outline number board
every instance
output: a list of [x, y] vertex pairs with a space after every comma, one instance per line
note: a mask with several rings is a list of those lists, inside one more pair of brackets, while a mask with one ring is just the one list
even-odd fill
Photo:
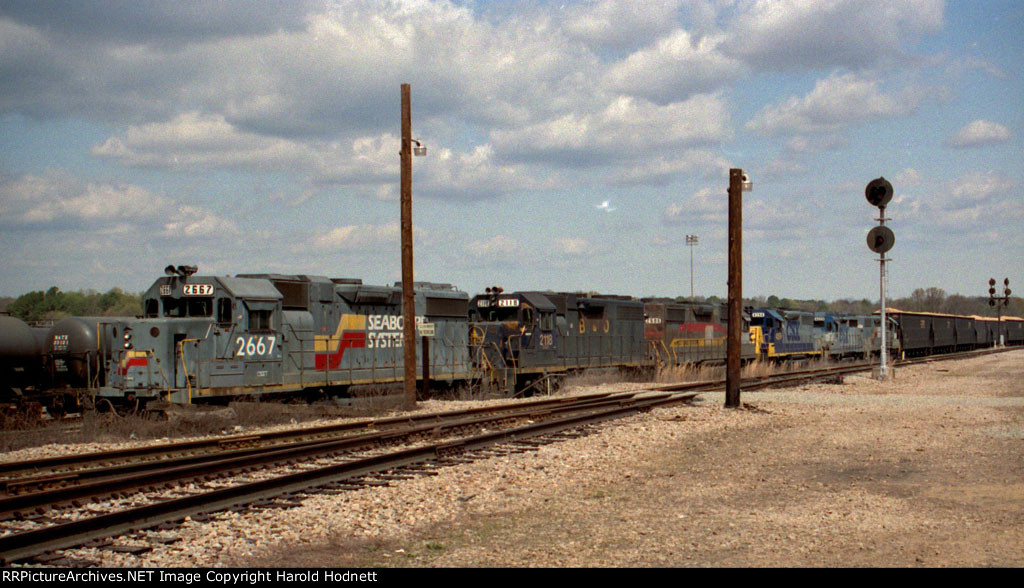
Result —
[[185, 284], [183, 287], [183, 295], [188, 296], [212, 296], [214, 292], [214, 288], [212, 284]]

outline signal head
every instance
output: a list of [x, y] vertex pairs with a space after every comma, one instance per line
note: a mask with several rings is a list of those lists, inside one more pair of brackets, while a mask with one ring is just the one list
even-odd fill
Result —
[[883, 176], [872, 181], [866, 186], [865, 195], [869, 203], [880, 208], [884, 208], [892, 198], [893, 194], [893, 188], [890, 182], [884, 179]]
[[870, 250], [879, 253], [884, 253], [888, 251], [893, 247], [895, 238], [892, 230], [885, 226], [880, 226], [872, 229], [867, 236], [867, 244]]

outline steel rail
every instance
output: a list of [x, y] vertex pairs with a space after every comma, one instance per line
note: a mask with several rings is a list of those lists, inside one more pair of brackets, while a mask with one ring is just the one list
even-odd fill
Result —
[[339, 439], [298, 443], [290, 446], [243, 450], [221, 455], [195, 456], [167, 462], [150, 462], [81, 473], [83, 483], [44, 491], [21, 494], [0, 498], [0, 521], [20, 518], [31, 511], [76, 501], [84, 501], [114, 494], [171, 483], [181, 483], [214, 475], [226, 475], [252, 468], [377, 446], [384, 442], [426, 434], [437, 434], [467, 427], [477, 427], [511, 419], [540, 418], [549, 415], [600, 409], [606, 406], [635, 402], [633, 394], [609, 395], [603, 399], [591, 399], [568, 405], [537, 408], [521, 408], [505, 413], [448, 420], [444, 422], [415, 425], [406, 429], [375, 432]]
[[228, 436], [178, 443], [172, 443], [104, 452], [66, 455], [34, 460], [0, 463], [0, 477], [9, 478], [21, 476], [28, 472], [38, 475], [42, 471], [52, 471], [63, 466], [81, 466], [88, 463], [94, 463], [108, 465], [112, 462], [153, 456], [215, 450], [219, 451], [229, 447], [257, 443], [288, 443], [291, 439], [329, 436], [382, 427], [396, 427], [418, 422], [437, 421], [483, 413], [498, 412], [515, 408], [560, 405], [586, 400], [597, 400], [617, 393], [613, 391], [577, 396], [553, 398], [452, 411], [399, 416], [380, 419], [365, 419], [348, 423], [257, 434]]
[[73, 547], [92, 540], [150, 527], [163, 523], [179, 521], [186, 517], [210, 513], [250, 503], [264, 498], [300, 491], [409, 465], [437, 460], [508, 441], [527, 439], [622, 417], [655, 407], [691, 400], [696, 394], [670, 394], [638, 399], [626, 406], [609, 408], [593, 414], [572, 416], [420, 447], [395, 451], [382, 455], [291, 474], [135, 508], [45, 528], [0, 537], [0, 562], [7, 564], [55, 550]]

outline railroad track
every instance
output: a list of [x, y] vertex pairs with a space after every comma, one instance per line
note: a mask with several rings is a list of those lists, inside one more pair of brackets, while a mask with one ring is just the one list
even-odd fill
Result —
[[49, 476], [56, 479], [86, 472], [91, 469], [104, 469], [123, 464], [148, 463], [194, 456], [220, 455], [227, 451], [248, 448], [282, 447], [301, 442], [312, 442], [333, 439], [366, 432], [391, 430], [416, 424], [438, 423], [477, 415], [498, 414], [515, 409], [554, 407], [591, 401], [598, 401], [616, 392], [604, 392], [571, 397], [557, 397], [519, 403], [446, 412], [416, 414], [376, 419], [364, 419], [346, 423], [257, 434], [223, 436], [193, 441], [162, 444], [119, 450], [60, 456], [36, 460], [0, 463], [0, 493], [9, 493], [14, 486], [31, 484], [34, 478], [43, 484]]
[[[40, 557], [49, 563], [60, 562], [45, 554], [142, 529], [179, 524], [185, 517], [201, 518], [217, 511], [298, 506], [301, 493], [342, 491], [435, 472], [438, 468], [486, 456], [487, 448], [504, 443], [506, 451], [526, 451], [559, 439], [565, 432], [663, 405], [691, 401], [698, 393], [722, 388], [723, 380], [650, 387], [650, 392], [606, 393], [548, 399], [470, 410], [360, 421], [336, 426], [214, 439], [194, 442], [0, 465], [7, 495], [0, 496], [0, 520], [13, 525], [0, 532], [0, 562], [8, 563]], [[748, 390], [825, 378], [873, 369], [875, 363], [825, 367], [744, 380], [743, 388]], [[97, 501], [119, 498], [117, 510], [96, 512]], [[936, 358], [901, 361], [898, 365], [929, 362]], [[385, 447], [417, 442], [392, 450]], [[183, 496], [185, 484], [194, 487]], [[966, 357], [994, 352], [973, 352]]]
[[[258, 464], [250, 454], [241, 462], [224, 459], [206, 464], [198, 475], [193, 466], [180, 466], [88, 484], [10, 497], [6, 504], [9, 521], [38, 527], [0, 535], [0, 561], [10, 563], [131, 531], [181, 521], [185, 518], [259, 503], [296, 492], [373, 484], [367, 477], [399, 471], [415, 472], [458, 462], [463, 456], [503, 442], [531, 446], [540, 438], [540, 442], [553, 441], [563, 431], [629, 415], [658, 406], [690, 401], [696, 394], [655, 393], [645, 394], [612, 395], [602, 400], [588, 399], [574, 406], [548, 407], [522, 412], [522, 416], [542, 420], [498, 430], [488, 430], [498, 420], [493, 414], [445, 424], [452, 429], [467, 427], [474, 418], [482, 429], [474, 435], [456, 436], [399, 449], [358, 454], [345, 453], [354, 439], [322, 442], [319, 446], [270, 450]], [[206, 487], [186, 496], [170, 497], [165, 494], [146, 504], [122, 508], [113, 512], [90, 513], [93, 497], [114, 495], [137, 501], [139, 489], [169, 482], [173, 479], [204, 480]], [[288, 473], [268, 475], [249, 482], [229, 481], [222, 487], [210, 488], [210, 477], [225, 472], [240, 472], [249, 468], [291, 461], [293, 465]], [[76, 508], [76, 515], [53, 511], [60, 505]], [[424, 424], [410, 428], [420, 432], [426, 430]], [[395, 430], [375, 435], [395, 436]], [[314, 457], [328, 462], [313, 465]], [[412, 473], [398, 473], [402, 478]]]

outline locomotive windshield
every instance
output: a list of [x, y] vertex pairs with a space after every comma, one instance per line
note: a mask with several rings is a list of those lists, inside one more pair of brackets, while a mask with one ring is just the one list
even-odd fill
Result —
[[163, 316], [168, 317], [208, 317], [212, 316], [213, 310], [213, 297], [192, 297], [184, 299], [170, 298], [163, 298]]
[[519, 309], [516, 307], [486, 307], [478, 309], [483, 321], [487, 321], [502, 322], [518, 320], [518, 313]]

